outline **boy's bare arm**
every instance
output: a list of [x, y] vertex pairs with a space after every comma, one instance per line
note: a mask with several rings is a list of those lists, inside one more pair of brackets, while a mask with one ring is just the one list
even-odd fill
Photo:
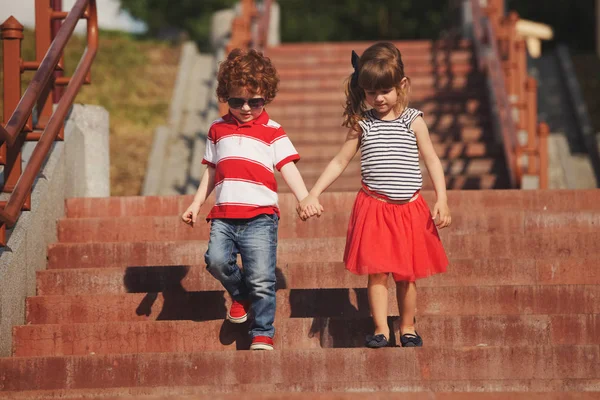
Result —
[[[294, 162], [290, 162], [281, 167], [281, 172], [284, 179], [292, 191], [298, 202], [302, 201], [304, 199], [308, 196], [308, 191], [306, 187], [302, 177], [296, 166]], [[323, 208], [319, 205], [315, 207], [315, 211], [316, 215], [320, 216]]]
[[202, 205], [213, 190], [215, 183], [215, 168], [208, 166], [205, 171], [198, 189], [195, 195], [192, 203], [186, 210], [181, 217], [184, 222], [193, 226], [195, 224], [197, 216]]
[[197, 191], [194, 197], [193, 203], [203, 204], [208, 197], [212, 192], [214, 188], [215, 180], [215, 168], [208, 165], [202, 177], [201, 182]]

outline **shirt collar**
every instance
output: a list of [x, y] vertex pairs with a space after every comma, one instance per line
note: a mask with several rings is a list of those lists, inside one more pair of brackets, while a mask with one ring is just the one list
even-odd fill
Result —
[[257, 118], [252, 120], [248, 122], [242, 123], [232, 115], [230, 111], [223, 118], [226, 122], [238, 125], [238, 126], [255, 125], [263, 125], [269, 122], [269, 116], [265, 109], [263, 111]]

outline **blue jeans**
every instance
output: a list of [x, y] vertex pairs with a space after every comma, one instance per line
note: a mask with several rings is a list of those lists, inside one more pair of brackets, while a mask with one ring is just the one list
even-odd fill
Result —
[[[250, 328], [250, 334], [253, 338], [257, 336], [264, 336], [273, 337], [275, 330], [273, 326], [276, 307], [276, 255], [277, 249], [278, 215], [262, 214], [250, 219], [213, 219], [211, 227], [208, 249], [205, 255], [205, 260], [209, 273], [220, 281], [224, 287], [235, 301], [251, 301], [251, 312], [254, 318]], [[238, 253], [241, 255], [243, 270], [236, 263]]]

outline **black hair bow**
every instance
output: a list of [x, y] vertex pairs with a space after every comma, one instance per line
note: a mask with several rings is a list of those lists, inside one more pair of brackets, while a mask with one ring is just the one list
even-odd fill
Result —
[[354, 71], [352, 75], [351, 82], [351, 86], [357, 86], [358, 84], [359, 70], [359, 57], [357, 53], [353, 50], [352, 49], [351, 61]]

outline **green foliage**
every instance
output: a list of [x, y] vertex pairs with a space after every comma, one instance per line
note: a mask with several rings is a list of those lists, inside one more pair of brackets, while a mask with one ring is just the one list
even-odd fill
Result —
[[367, 3], [363, 0], [347, 0], [331, 2], [325, 2], [321, 0], [281, 0], [282, 25], [281, 29], [283, 41], [337, 41], [410, 39], [433, 38], [438, 37], [442, 29], [448, 25], [449, 1], [429, 0], [371, 0]]
[[179, 29], [184, 31], [203, 48], [207, 47], [209, 38], [211, 17], [213, 13], [219, 10], [232, 7], [237, 0], [179, 0], [175, 1], [171, 0], [121, 0], [121, 8], [128, 11], [132, 16], [146, 23], [149, 35], [156, 35], [162, 30], [173, 28]]

